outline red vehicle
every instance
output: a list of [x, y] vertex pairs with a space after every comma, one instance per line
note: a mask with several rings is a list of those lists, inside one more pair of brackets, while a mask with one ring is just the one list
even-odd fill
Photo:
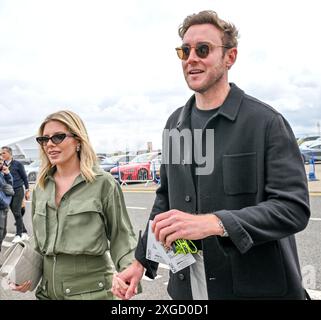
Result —
[[131, 161], [127, 164], [112, 168], [110, 172], [114, 177], [117, 181], [127, 181], [133, 180], [140, 181], [153, 180], [152, 175], [150, 169], [151, 161], [155, 158], [161, 153], [158, 152], [147, 153], [138, 155]]

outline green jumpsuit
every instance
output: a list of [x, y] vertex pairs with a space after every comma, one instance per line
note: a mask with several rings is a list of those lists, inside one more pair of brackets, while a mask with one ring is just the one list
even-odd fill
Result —
[[136, 245], [136, 238], [126, 209], [122, 192], [119, 185], [110, 174], [95, 167], [96, 179], [91, 183], [87, 183], [81, 175], [76, 178], [71, 188], [64, 194], [58, 207], [55, 203], [55, 182], [53, 178], [54, 168], [48, 173], [44, 190], [37, 186], [33, 192], [32, 203], [32, 219], [36, 250], [44, 256], [43, 269], [43, 277], [36, 291], [36, 298], [41, 299], [84, 299], [89, 300], [104, 299], [113, 299], [111, 292], [113, 265], [117, 271], [121, 271], [131, 264], [134, 258], [134, 252]]

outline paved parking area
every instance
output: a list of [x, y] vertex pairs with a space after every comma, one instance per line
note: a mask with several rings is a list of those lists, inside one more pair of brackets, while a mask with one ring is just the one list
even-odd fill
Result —
[[[308, 181], [311, 199], [311, 209], [313, 212], [309, 226], [305, 231], [299, 234], [297, 238], [298, 246], [301, 255], [300, 257], [302, 268], [302, 272], [307, 285], [312, 284], [309, 283], [313, 269], [317, 280], [317, 286], [309, 288], [309, 293], [313, 299], [321, 300], [320, 274], [321, 270], [320, 246], [321, 240], [320, 232], [321, 220], [320, 211], [321, 213], [321, 163], [317, 163], [314, 168], [317, 181]], [[151, 183], [146, 184], [143, 183], [139, 184], [129, 184], [122, 187], [125, 194], [126, 203], [134, 225], [137, 230], [142, 229], [149, 214], [158, 185]], [[166, 288], [168, 279], [168, 266], [161, 265], [159, 271], [158, 278], [153, 281], [147, 278], [143, 278], [142, 284], [144, 289], [143, 293], [135, 298], [139, 300], [146, 300], [153, 299], [168, 300], [169, 298], [166, 292]], [[35, 300], [34, 293], [30, 292], [23, 294], [17, 293], [10, 290], [5, 290], [0, 282], [0, 300]], [[6, 240], [6, 245], [9, 245], [14, 235], [14, 227], [11, 219], [8, 228], [9, 234]], [[31, 221], [26, 221], [27, 229], [31, 231]], [[306, 165], [307, 176], [311, 169], [310, 165]], [[158, 289], [155, 292], [155, 285]]]

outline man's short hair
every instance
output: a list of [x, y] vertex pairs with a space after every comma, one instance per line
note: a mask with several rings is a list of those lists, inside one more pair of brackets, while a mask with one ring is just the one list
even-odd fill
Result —
[[12, 148], [8, 146], [3, 146], [2, 149], [8, 151], [6, 152], [10, 153], [11, 156], [12, 154]]
[[205, 10], [207, 11], [202, 11], [198, 13], [187, 16], [184, 20], [178, 31], [179, 35], [182, 39], [189, 28], [194, 25], [207, 24], [211, 24], [222, 32], [222, 39], [223, 45], [229, 48], [237, 47], [238, 43], [238, 38], [239, 34], [234, 24], [225, 21], [219, 18], [216, 12], [209, 10]]

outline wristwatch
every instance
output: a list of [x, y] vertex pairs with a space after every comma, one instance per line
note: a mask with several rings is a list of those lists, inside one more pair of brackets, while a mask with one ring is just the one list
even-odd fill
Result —
[[218, 221], [219, 226], [223, 229], [223, 235], [222, 233], [221, 237], [228, 237], [229, 236], [227, 231], [224, 226], [221, 220]]

